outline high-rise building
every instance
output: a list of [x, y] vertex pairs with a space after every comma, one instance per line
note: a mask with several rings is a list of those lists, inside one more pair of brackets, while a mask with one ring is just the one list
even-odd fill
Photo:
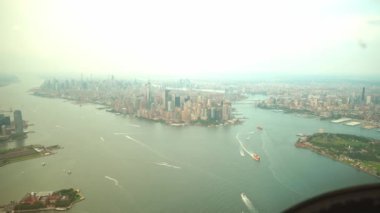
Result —
[[148, 82], [145, 87], [145, 94], [146, 108], [148, 108], [149, 109], [151, 105], [151, 86], [150, 82]]
[[177, 96], [176, 94], [175, 99], [175, 107], [180, 107], [180, 96]]
[[14, 113], [14, 117], [15, 129], [15, 133], [18, 135], [23, 134], [23, 126], [22, 113], [20, 110], [15, 110]]
[[371, 104], [371, 96], [367, 96], [366, 98], [366, 102], [367, 106], [369, 104]]
[[362, 92], [361, 100], [363, 104], [365, 100], [365, 87], [363, 87]]
[[171, 112], [173, 111], [174, 105], [173, 107], [173, 102], [172, 101], [168, 101], [167, 103], [168, 107], [168, 111]]
[[6, 126], [5, 125], [1, 125], [1, 135], [6, 135]]
[[168, 110], [169, 93], [169, 90], [165, 89], [163, 92], [162, 96], [163, 102], [163, 106], [164, 110]]

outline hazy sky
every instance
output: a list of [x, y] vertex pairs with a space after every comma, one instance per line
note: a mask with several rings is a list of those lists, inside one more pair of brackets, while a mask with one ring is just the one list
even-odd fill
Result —
[[0, 0], [0, 72], [40, 72], [63, 73], [98, 73], [124, 75], [199, 77], [210, 76], [256, 76], [270, 73], [285, 74], [360, 75], [375, 75], [380, 73], [380, 0], [317, 0], [313, 1], [295, 0], [275, 0], [224, 1], [194, 0], [188, 1], [172, 0], [133, 1], [27, 0]]

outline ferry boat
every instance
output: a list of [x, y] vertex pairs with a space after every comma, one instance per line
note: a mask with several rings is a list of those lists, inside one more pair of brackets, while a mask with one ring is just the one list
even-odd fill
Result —
[[260, 156], [258, 154], [254, 153], [252, 155], [252, 159], [257, 160], [255, 161], [260, 161]]

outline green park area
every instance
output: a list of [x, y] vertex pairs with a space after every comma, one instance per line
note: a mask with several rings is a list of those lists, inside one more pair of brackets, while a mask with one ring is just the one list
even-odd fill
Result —
[[372, 138], [346, 134], [324, 133], [316, 133], [312, 135], [299, 138], [296, 144], [297, 147], [309, 149], [320, 154], [348, 164], [354, 167], [374, 175], [380, 176], [380, 141]]

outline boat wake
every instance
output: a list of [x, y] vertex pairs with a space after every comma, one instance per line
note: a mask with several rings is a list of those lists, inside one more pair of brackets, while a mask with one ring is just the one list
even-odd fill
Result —
[[[242, 150], [246, 153], [251, 156], [253, 156], [253, 153], [249, 152], [243, 144], [243, 142], [239, 139], [239, 135], [237, 132], [236, 137], [236, 138], [239, 144], [240, 144], [241, 150]], [[242, 153], [241, 151], [240, 154]]]
[[240, 154], [243, 158], [245, 155], [245, 153], [241, 147], [240, 149]]
[[169, 164], [166, 162], [155, 162], [154, 164], [158, 165], [159, 166], [164, 166], [175, 169], [181, 169], [181, 167]]
[[139, 145], [147, 149], [153, 153], [160, 157], [168, 160], [169, 159], [160, 153], [156, 151], [148, 145], [128, 135], [125, 135], [126, 138]]
[[258, 211], [253, 205], [249, 198], [244, 194], [246, 193], [241, 193], [240, 196], [241, 194], [241, 198], [243, 202], [249, 211], [253, 213], [258, 213]]
[[128, 135], [125, 135], [126, 138], [136, 143], [137, 144], [141, 145], [142, 146], [151, 150], [152, 150], [149, 146], [143, 143], [132, 137]]
[[129, 126], [136, 127], [136, 128], [140, 128], [140, 125], [134, 124], [129, 124]]
[[114, 178], [107, 176], [105, 176], [105, 178], [114, 182], [115, 186], [119, 186], [119, 181]]
[[273, 178], [279, 183], [290, 191], [298, 195], [301, 195], [301, 193], [289, 186], [277, 173], [274, 165], [270, 156], [274, 155], [275, 154], [270, 154], [268, 150], [268, 146], [273, 147], [273, 143], [266, 131], [265, 130], [263, 136], [262, 134], [263, 145], [262, 147], [264, 152], [266, 155], [269, 163], [268, 168], [272, 174]]
[[127, 135], [129, 133], [116, 132], [112, 134], [116, 135]]

